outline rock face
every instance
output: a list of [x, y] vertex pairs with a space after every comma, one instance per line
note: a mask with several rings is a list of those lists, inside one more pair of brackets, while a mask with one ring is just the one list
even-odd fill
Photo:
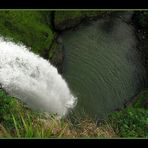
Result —
[[54, 21], [55, 29], [60, 31], [71, 28], [75, 26], [80, 23], [82, 18], [83, 18], [82, 14], [78, 11], [56, 11], [54, 17]]
[[81, 19], [80, 18], [77, 18], [73, 19], [67, 19], [61, 22], [55, 22], [55, 26], [56, 30], [62, 30], [60, 31], [65, 30], [71, 28], [77, 25], [81, 22]]
[[50, 62], [56, 67], [59, 73], [62, 73], [63, 71], [63, 67], [64, 55], [62, 47], [60, 43], [55, 40], [52, 45], [49, 51], [49, 56], [48, 54]]
[[[147, 11], [143, 11], [141, 12], [135, 12], [133, 18], [133, 22], [135, 26], [136, 30], [136, 35], [138, 39], [139, 42], [138, 43], [137, 47], [141, 53], [141, 57], [142, 57], [141, 59], [143, 63], [144, 67], [145, 66], [147, 77], [148, 75], [148, 49], [147, 51], [148, 47], [148, 13]], [[148, 81], [145, 82], [146, 88], [148, 85]]]
[[57, 67], [59, 73], [62, 73], [63, 71], [63, 64], [64, 56], [62, 51], [61, 51], [57, 52], [57, 53], [54, 59], [52, 60], [52, 64], [56, 67]]
[[109, 12], [101, 11], [56, 11], [54, 15], [54, 25], [55, 29], [60, 31], [72, 28], [76, 26], [80, 23], [85, 19], [89, 20], [94, 19], [97, 17], [101, 16], [102, 18], [102, 15], [107, 14], [109, 14]]

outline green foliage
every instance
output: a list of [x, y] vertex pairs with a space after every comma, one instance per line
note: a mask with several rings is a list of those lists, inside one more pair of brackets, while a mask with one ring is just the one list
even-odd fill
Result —
[[[36, 134], [37, 132], [38, 134], [38, 127], [37, 129], [36, 127], [34, 131], [34, 123], [32, 120], [33, 120], [32, 116], [29, 115], [31, 114], [26, 114], [28, 115], [24, 116], [20, 114], [20, 115], [18, 114], [17, 116], [12, 114], [12, 117], [14, 125], [15, 130], [14, 131], [14, 135], [11, 136], [20, 138], [21, 137], [25, 137], [30, 138], [35, 136]], [[10, 132], [11, 134], [11, 131]]]
[[24, 11], [18, 10], [13, 11], [8, 10], [10, 11], [0, 11], [0, 34], [5, 37], [7, 37], [18, 43], [19, 42], [23, 42], [26, 46], [31, 47], [34, 52], [38, 54], [43, 55], [44, 54], [44, 50], [49, 48], [51, 43], [52, 43], [53, 37], [53, 33], [51, 29], [50, 28], [51, 24], [50, 23], [50, 11], [28, 11], [22, 10]]
[[[41, 124], [38, 124], [39, 122], [34, 121], [40, 116], [38, 112], [34, 112], [30, 110], [26, 107], [20, 101], [15, 98], [12, 97], [8, 95], [2, 90], [0, 90], [0, 124], [2, 124], [5, 128], [5, 129], [10, 136], [11, 134], [11, 137], [34, 137], [36, 131], [36, 135], [37, 137], [37, 133], [42, 134], [38, 131], [38, 127], [36, 126], [41, 126]], [[35, 129], [34, 126], [34, 125], [36, 125]], [[39, 138], [41, 136], [40, 134]]]
[[12, 117], [14, 124], [17, 136], [18, 137], [20, 138], [20, 134], [17, 124], [16, 120], [13, 114]]
[[120, 136], [121, 137], [143, 137], [148, 138], [148, 111], [145, 105], [148, 103], [148, 90], [144, 90], [146, 91], [142, 91], [135, 99], [134, 103], [129, 107], [128, 107], [125, 109], [118, 112], [115, 112], [110, 115], [108, 121], [116, 132], [116, 134]]
[[[54, 116], [50, 116], [50, 118], [46, 119], [42, 114], [41, 117], [38, 113], [38, 116], [34, 116], [31, 112], [26, 115], [25, 116], [21, 114], [13, 115], [12, 116], [14, 125], [13, 125], [15, 130], [14, 130], [13, 134], [10, 130], [9, 132], [9, 134], [10, 132], [12, 137], [25, 138], [60, 138], [62, 137], [64, 133], [66, 128], [67, 128], [67, 124], [62, 120], [60, 120], [60, 123]], [[55, 132], [55, 128], [58, 132], [58, 133]], [[47, 123], [47, 125], [44, 124]], [[60, 129], [59, 131], [57, 130]]]
[[148, 11], [140, 11], [142, 12], [137, 12], [135, 18], [136, 18], [136, 22], [140, 27], [144, 28], [148, 28]]
[[109, 121], [112, 125], [112, 126], [115, 130], [118, 136], [119, 135], [121, 137], [148, 137], [148, 110], [146, 110], [142, 108], [135, 108], [131, 107], [123, 110], [124, 111], [116, 112], [110, 115], [109, 120]]
[[[28, 114], [30, 111], [27, 107], [23, 106], [25, 105], [17, 99], [12, 97], [7, 94], [6, 93], [5, 91], [1, 90], [0, 91], [0, 123], [7, 127], [9, 130], [13, 130], [14, 128], [14, 122], [12, 116], [12, 114], [17, 115], [19, 114], [17, 113], [22, 113], [24, 115]], [[32, 112], [33, 116], [35, 113]]]
[[148, 108], [148, 90], [144, 90], [146, 91], [142, 91], [138, 96], [136, 99], [136, 100], [133, 104], [132, 106], [136, 108]]
[[11, 112], [17, 112], [18, 107], [19, 109], [18, 105], [17, 100], [16, 100], [8, 95], [2, 90], [0, 90], [0, 122], [4, 122], [2, 123], [9, 125], [7, 126], [11, 126], [12, 124], [11, 116]]

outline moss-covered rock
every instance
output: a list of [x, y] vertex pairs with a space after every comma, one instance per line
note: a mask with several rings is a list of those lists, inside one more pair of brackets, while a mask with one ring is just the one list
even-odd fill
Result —
[[55, 29], [59, 30], [63, 30], [71, 28], [79, 24], [83, 19], [88, 19], [86, 20], [90, 19], [95, 18], [99, 16], [101, 16], [110, 12], [102, 11], [55, 11], [54, 20]]
[[53, 32], [50, 27], [51, 26], [50, 19], [50, 11], [36, 11], [26, 10], [28, 11], [22, 10], [24, 11], [18, 10], [11, 10], [7, 11], [0, 11], [0, 35], [4, 36], [5, 37], [10, 38], [14, 41], [18, 43], [18, 42], [22, 42], [24, 44], [28, 47], [31, 47], [32, 51], [36, 53], [41, 55], [41, 56], [45, 55], [45, 53], [44, 49], [48, 49], [50, 46], [53, 40], [54, 34], [53, 36]]

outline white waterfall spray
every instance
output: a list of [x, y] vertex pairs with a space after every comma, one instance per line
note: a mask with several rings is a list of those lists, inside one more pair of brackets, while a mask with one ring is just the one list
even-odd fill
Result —
[[60, 116], [64, 116], [68, 111], [69, 109], [73, 108], [76, 104], [76, 99], [71, 93], [66, 82], [65, 81], [57, 71], [57, 69], [53, 66], [46, 60], [35, 54], [31, 52], [23, 45], [18, 45], [12, 42], [8, 41], [6, 41], [2, 38], [0, 38], [0, 83], [5, 90], [12, 96], [16, 97], [20, 99], [33, 109], [38, 109], [38, 110], [52, 113], [56, 113]]

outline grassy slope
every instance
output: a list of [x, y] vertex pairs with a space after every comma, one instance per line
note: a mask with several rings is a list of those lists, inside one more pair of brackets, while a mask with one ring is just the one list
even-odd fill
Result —
[[53, 32], [50, 28], [50, 12], [46, 11], [42, 12], [43, 11], [19, 11], [15, 10], [17, 11], [0, 11], [0, 33], [2, 36], [11, 38], [13, 41], [18, 42], [23, 42], [26, 46], [31, 47], [34, 52], [39, 54], [42, 55], [43, 55], [44, 51], [44, 49], [48, 49], [53, 39]]
[[81, 119], [77, 120], [77, 123], [73, 124], [68, 118], [62, 119], [60, 120], [51, 115], [43, 114], [36, 112], [32, 111], [24, 106], [25, 105], [18, 100], [8, 95], [2, 90], [0, 90], [0, 118], [1, 116], [0, 123], [0, 138], [4, 137], [9, 138], [17, 137], [19, 138], [23, 137], [28, 138], [34, 138], [32, 137], [41, 138], [60, 138], [64, 137], [68, 138], [89, 137], [116, 137], [114, 130], [110, 127], [108, 123], [99, 127], [96, 126], [95, 122], [90, 119], [87, 116], [85, 119]]

